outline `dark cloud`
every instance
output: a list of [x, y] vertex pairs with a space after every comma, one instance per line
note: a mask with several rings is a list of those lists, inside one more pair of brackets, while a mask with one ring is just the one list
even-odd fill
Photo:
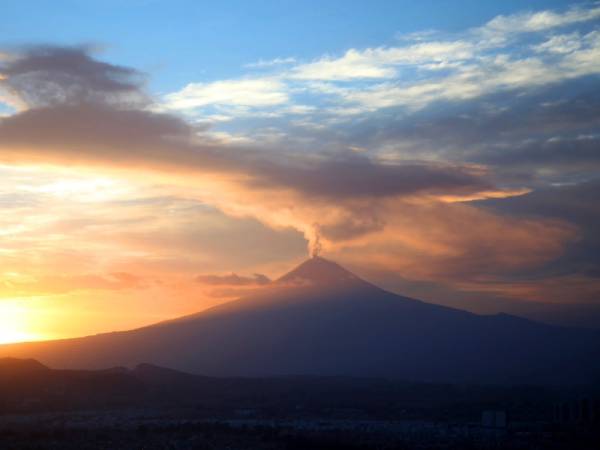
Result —
[[441, 139], [442, 144], [460, 147], [478, 145], [479, 152], [483, 153], [501, 151], [499, 146], [492, 145], [488, 151], [481, 144], [515, 143], [530, 139], [542, 140], [554, 136], [580, 134], [600, 126], [600, 96], [598, 89], [600, 82], [596, 76], [586, 80], [570, 81], [530, 92], [521, 92], [490, 95], [481, 99], [461, 103], [431, 112], [425, 110], [420, 120], [407, 127], [410, 137], [427, 137], [431, 139]]
[[1, 85], [29, 108], [68, 104], [93, 103], [137, 103], [145, 97], [140, 89], [143, 78], [141, 73], [133, 69], [98, 61], [90, 57], [85, 47], [63, 47], [44, 46], [29, 48], [0, 65], [0, 72], [5, 78]]
[[399, 195], [452, 193], [458, 195], [494, 189], [492, 184], [485, 179], [485, 175], [480, 171], [457, 165], [428, 162], [410, 162], [399, 164], [378, 162], [365, 156], [350, 154], [327, 159], [316, 164], [287, 167], [273, 167], [268, 171], [266, 166], [261, 171], [263, 176], [257, 178], [251, 183], [259, 186], [267, 184], [288, 185], [316, 197], [337, 198], [383, 197]]
[[545, 183], [549, 181], [563, 181], [569, 177], [580, 177], [583, 172], [588, 175], [600, 169], [600, 153], [596, 151], [600, 138], [600, 79], [597, 75], [532, 90], [490, 95], [470, 101], [436, 104], [410, 115], [391, 109], [375, 113], [365, 120], [337, 128], [335, 135], [329, 135], [338, 145], [353, 145], [368, 148], [386, 148], [387, 154], [396, 154], [404, 159], [426, 155], [433, 159], [487, 165], [496, 175], [499, 183]]
[[510, 167], [515, 165], [519, 171], [528, 170], [538, 172], [543, 168], [552, 170], [551, 179], [560, 180], [569, 177], [576, 177], [583, 173], [600, 170], [600, 155], [598, 151], [600, 144], [600, 135], [590, 135], [565, 136], [555, 136], [540, 140], [532, 140], [514, 144], [509, 148], [482, 156], [481, 161], [494, 166]]
[[203, 284], [214, 286], [256, 286], [265, 285], [271, 282], [269, 278], [263, 274], [257, 273], [250, 277], [244, 276], [240, 276], [232, 272], [231, 274], [223, 275], [206, 274], [197, 276], [196, 281]]
[[[598, 202], [600, 195], [600, 179], [570, 185], [547, 187], [522, 196], [505, 199], [479, 201], [480, 205], [497, 213], [513, 216], [549, 218], [556, 219], [571, 223], [577, 226], [581, 237], [569, 245], [559, 259], [554, 260], [532, 272], [523, 273], [522, 277], [538, 277], [577, 274], [600, 279], [600, 235], [597, 231], [600, 227], [600, 206]], [[600, 284], [597, 295], [600, 300]]]
[[5, 160], [28, 162], [35, 159], [59, 164], [95, 163], [107, 165], [137, 164], [148, 167], [155, 165], [174, 166], [179, 164], [183, 167], [186, 162], [201, 163], [202, 159], [197, 155], [187, 153], [189, 148], [184, 141], [189, 139], [193, 130], [184, 121], [173, 116], [140, 110], [117, 109], [101, 104], [84, 104], [80, 105], [61, 105], [32, 109], [5, 118], [0, 121], [0, 135], [2, 139], [0, 157]]
[[82, 49], [45, 47], [31, 50], [5, 64], [2, 70], [6, 79], [2, 82], [18, 97], [24, 99], [30, 109], [0, 120], [0, 158], [5, 161], [18, 162], [39, 161], [62, 164], [98, 164], [123, 167], [138, 167], [191, 173], [196, 176], [212, 172], [234, 175], [247, 186], [272, 189], [285, 188], [318, 198], [337, 199], [450, 193], [458, 195], [493, 189], [485, 174], [459, 164], [447, 164], [415, 161], [403, 164], [386, 163], [350, 152], [333, 156], [316, 157], [299, 153], [260, 150], [256, 148], [213, 145], [197, 136], [203, 129], [191, 125], [178, 117], [131, 107], [131, 95], [142, 93], [138, 72], [95, 60]]
[[116, 109], [105, 105], [85, 104], [81, 105], [64, 105], [33, 109], [0, 120], [0, 158], [5, 161], [20, 162], [41, 161], [62, 164], [97, 164], [125, 168], [132, 166], [150, 169], [169, 170], [194, 174], [216, 171], [239, 175], [244, 184], [249, 187], [271, 188], [284, 187], [317, 197], [332, 198], [374, 197], [431, 193], [465, 194], [494, 189], [484, 174], [461, 165], [418, 162], [399, 164], [380, 163], [366, 157], [349, 154], [315, 161], [297, 154], [285, 155], [248, 148], [225, 148], [197, 142], [195, 135], [198, 130], [175, 116], [140, 110]]

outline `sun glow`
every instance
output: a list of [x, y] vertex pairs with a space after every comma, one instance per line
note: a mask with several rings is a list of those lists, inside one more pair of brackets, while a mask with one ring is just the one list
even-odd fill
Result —
[[0, 300], [0, 344], [37, 340], [38, 336], [28, 331], [27, 311], [20, 301], [14, 300]]

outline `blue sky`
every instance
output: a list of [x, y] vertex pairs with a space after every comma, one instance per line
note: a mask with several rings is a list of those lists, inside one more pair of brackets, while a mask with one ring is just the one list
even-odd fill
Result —
[[34, 1], [4, 0], [2, 4], [2, 17], [0, 21], [0, 43], [4, 46], [49, 43], [68, 45], [87, 43], [105, 46], [103, 57], [112, 62], [132, 66], [150, 74], [151, 88], [157, 92], [169, 92], [180, 88], [190, 81], [210, 81], [238, 76], [244, 72], [243, 65], [257, 61], [291, 57], [306, 61], [316, 59], [326, 54], [340, 54], [351, 48], [377, 47], [396, 44], [399, 35], [427, 30], [454, 33], [483, 24], [494, 17], [521, 11], [568, 7], [572, 2], [549, 0], [530, 1], [508, 0], [498, 2], [473, 0], [381, 1], [221, 1], [217, 2], [140, 0], [120, 1], [55, 1], [50, 8], [47, 1]]

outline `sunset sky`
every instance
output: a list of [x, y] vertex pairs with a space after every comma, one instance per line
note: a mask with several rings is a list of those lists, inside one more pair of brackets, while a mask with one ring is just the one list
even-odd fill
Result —
[[127, 329], [191, 313], [258, 289], [308, 257], [311, 247], [386, 289], [430, 301], [469, 308], [518, 302], [600, 304], [600, 2], [551, 1], [221, 1], [3, 1], [0, 16], [0, 342], [60, 338]]

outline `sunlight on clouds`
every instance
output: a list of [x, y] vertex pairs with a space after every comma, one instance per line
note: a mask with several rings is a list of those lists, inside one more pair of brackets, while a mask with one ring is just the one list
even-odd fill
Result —
[[277, 58], [270, 60], [260, 60], [256, 62], [252, 63], [245, 64], [244, 67], [249, 68], [269, 68], [275, 66], [293, 64], [297, 62], [296, 58], [292, 57], [288, 57], [286, 58]]
[[67, 198], [73, 201], [99, 202], [122, 198], [127, 194], [131, 194], [131, 188], [122, 180], [107, 178], [82, 178], [72, 179], [60, 179], [49, 183], [36, 186], [19, 186], [20, 189], [27, 192], [38, 192], [42, 194], [48, 194], [56, 197]]
[[307, 80], [346, 80], [366, 78], [390, 78], [397, 75], [397, 70], [393, 66], [411, 64], [411, 65], [441, 63], [452, 61], [459, 61], [471, 58], [473, 54], [473, 44], [463, 41], [449, 42], [431, 41], [433, 42], [415, 44], [407, 47], [376, 48], [359, 51], [355, 49], [348, 50], [342, 58], [324, 58], [318, 61], [294, 67], [290, 77], [294, 79]]
[[257, 79], [223, 80], [210, 83], [191, 83], [178, 92], [170, 94], [165, 97], [167, 109], [192, 109], [210, 105], [221, 106], [263, 107], [283, 104], [288, 102], [289, 97], [284, 84], [280, 80], [273, 78]]
[[505, 54], [482, 58], [479, 65], [466, 66], [455, 73], [440, 79], [404, 84], [384, 83], [361, 90], [346, 89], [340, 92], [342, 100], [351, 105], [361, 105], [357, 111], [362, 113], [388, 107], [403, 106], [411, 110], [419, 110], [434, 102], [466, 100], [472, 99], [496, 92], [538, 87], [586, 75], [600, 73], [600, 43], [589, 38], [583, 40], [587, 46], [564, 55], [562, 61], [546, 61], [537, 57], [514, 59]]
[[293, 69], [291, 77], [302, 80], [348, 80], [366, 78], [387, 78], [395, 76], [395, 70], [382, 64], [371, 60], [352, 48], [342, 58], [336, 59], [325, 58], [319, 61], [298, 66]]
[[577, 23], [590, 21], [595, 19], [600, 18], [600, 7], [585, 8], [581, 7], [572, 7], [561, 14], [550, 10], [545, 11], [520, 13], [506, 16], [498, 16], [488, 22], [480, 31], [486, 33], [509, 36], [512, 33], [538, 32], [558, 27], [562, 27]]
[[388, 202], [385, 226], [376, 232], [328, 245], [328, 250], [334, 255], [357, 264], [368, 259], [371, 266], [401, 274], [405, 279], [434, 281], [451, 283], [463, 283], [469, 279], [474, 285], [488, 277], [517, 272], [553, 259], [561, 255], [567, 242], [577, 240], [579, 232], [576, 227], [561, 221], [499, 216], [467, 203], [400, 203]]
[[[246, 267], [263, 264], [303, 252], [302, 238], [288, 233], [282, 238], [255, 222], [229, 218], [198, 200], [207, 189], [217, 196], [224, 186], [205, 179], [199, 185], [177, 176], [181, 184], [154, 184], [161, 177], [150, 178], [148, 173], [110, 171], [28, 166], [2, 166], [0, 184], [0, 200], [5, 206], [0, 212], [0, 303], [14, 327], [6, 327], [0, 337], [6, 341], [71, 337], [110, 330], [133, 328], [195, 312], [235, 296], [235, 292], [224, 287], [208, 290], [194, 279], [201, 272], [232, 270], [244, 272]], [[252, 244], [247, 242], [248, 233], [254, 237]], [[19, 322], [15, 318], [27, 318], [27, 323]]]
[[539, 44], [532, 46], [535, 52], [541, 53], [548, 52], [561, 54], [570, 53], [580, 48], [582, 44], [581, 39], [582, 39], [580, 33], [574, 32], [575, 33], [557, 35], [551, 37], [547, 40]]

